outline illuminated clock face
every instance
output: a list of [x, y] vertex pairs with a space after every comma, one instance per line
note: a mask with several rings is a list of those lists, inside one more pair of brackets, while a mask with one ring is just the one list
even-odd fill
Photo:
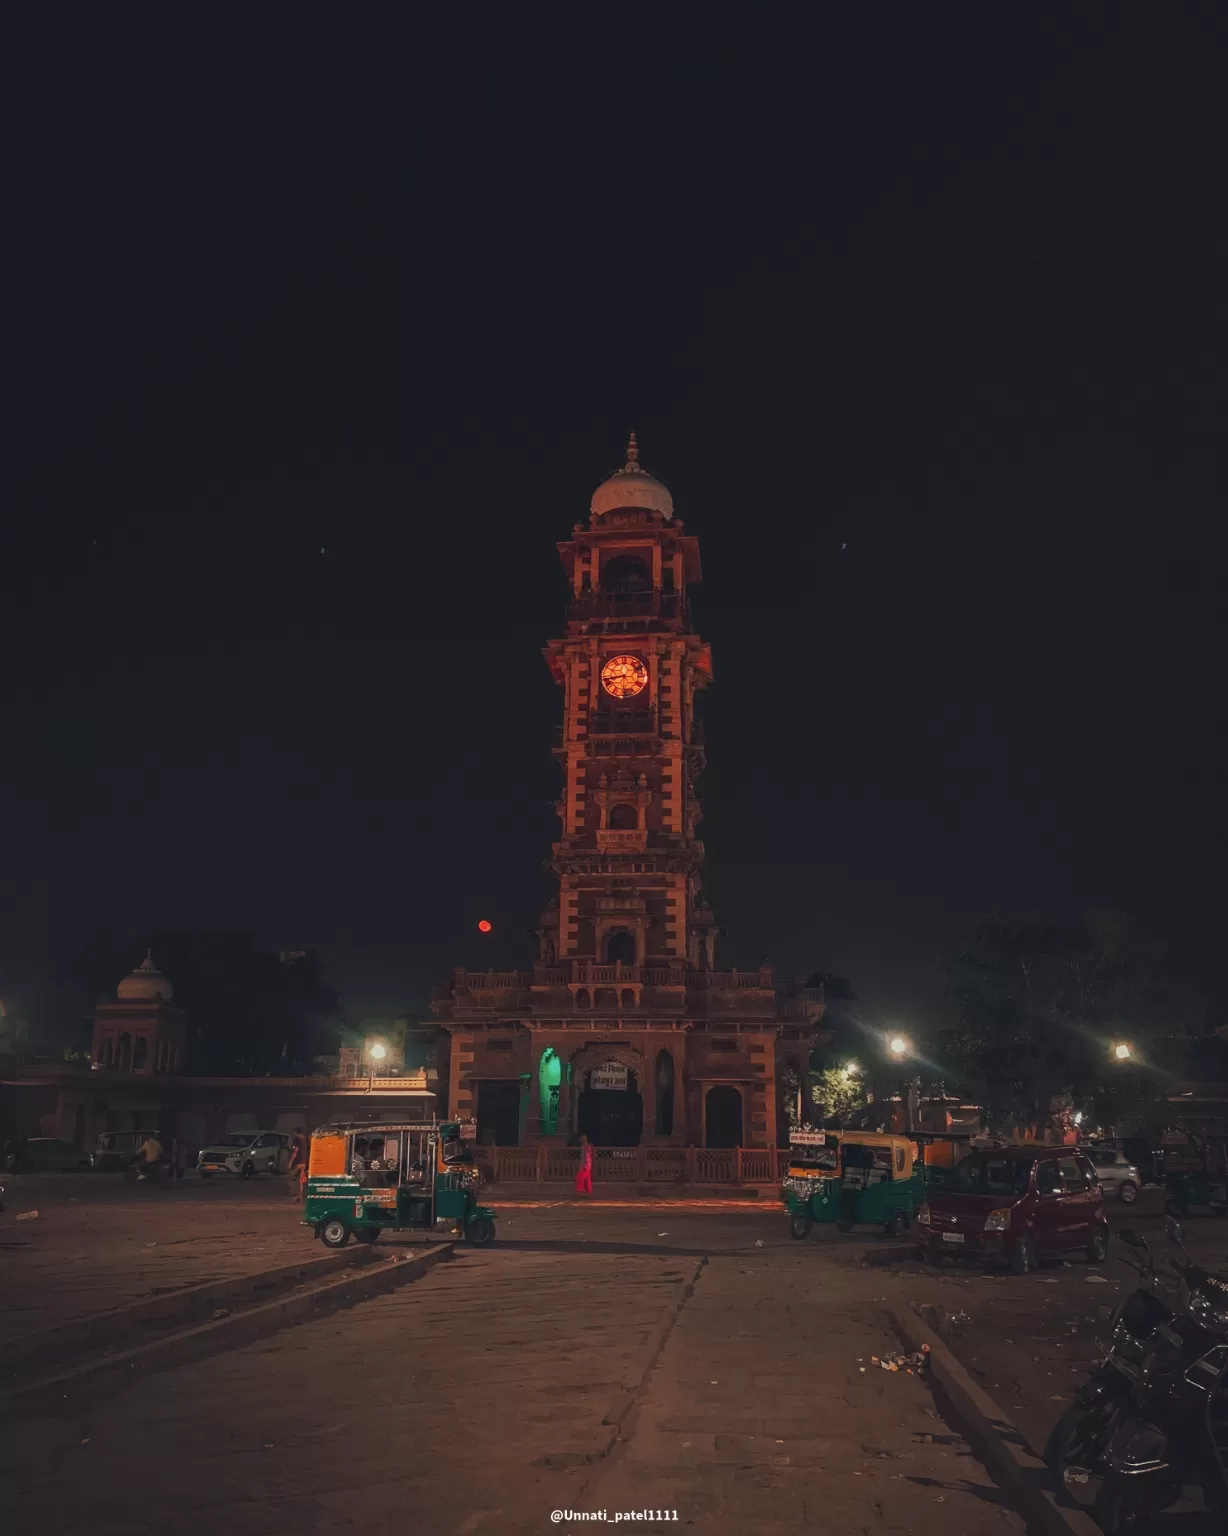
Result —
[[634, 698], [644, 690], [648, 682], [647, 668], [641, 658], [631, 655], [616, 655], [605, 662], [600, 675], [603, 689], [615, 699]]

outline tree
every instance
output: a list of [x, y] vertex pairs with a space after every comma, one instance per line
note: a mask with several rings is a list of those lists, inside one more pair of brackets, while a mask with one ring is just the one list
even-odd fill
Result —
[[818, 1116], [823, 1124], [842, 1122], [867, 1103], [866, 1085], [860, 1076], [840, 1067], [830, 1067], [810, 1073], [811, 1098]]
[[[1117, 913], [1092, 912], [1080, 928], [989, 922], [977, 926], [951, 968], [959, 1022], [946, 1038], [944, 1067], [963, 1090], [979, 1098], [992, 1125], [1042, 1124], [1081, 1105], [1100, 1123], [1141, 1125], [1163, 1118], [1162, 1043], [1198, 1028], [1205, 1012], [1199, 987], [1173, 960], [1168, 943]], [[1117, 1042], [1129, 1044], [1130, 1057], [1119, 1061], [1112, 1049]]]

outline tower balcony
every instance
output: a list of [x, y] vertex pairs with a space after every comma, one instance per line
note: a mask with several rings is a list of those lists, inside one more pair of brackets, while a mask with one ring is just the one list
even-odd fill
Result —
[[646, 851], [648, 835], [647, 829], [597, 830], [596, 835], [597, 851], [604, 853], [632, 852], [641, 853]]
[[628, 593], [583, 593], [571, 601], [568, 616], [572, 623], [616, 623], [620, 621], [659, 621], [672, 624], [689, 619], [684, 595], [678, 592], [655, 591]]

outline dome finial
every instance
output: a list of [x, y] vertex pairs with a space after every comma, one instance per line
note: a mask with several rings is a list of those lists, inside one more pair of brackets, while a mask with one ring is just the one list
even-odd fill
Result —
[[638, 448], [636, 434], [633, 429], [630, 433], [627, 451], [627, 466], [629, 467], [638, 463]]

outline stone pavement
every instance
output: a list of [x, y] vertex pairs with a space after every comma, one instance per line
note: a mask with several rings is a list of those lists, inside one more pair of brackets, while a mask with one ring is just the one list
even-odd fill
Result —
[[[884, 1282], [837, 1268], [811, 1248], [763, 1259], [712, 1258], [660, 1355], [623, 1444], [592, 1477], [570, 1477], [567, 1508], [577, 1510], [677, 1509], [679, 1522], [712, 1536], [824, 1530], [845, 1536], [912, 1532], [962, 1536], [1022, 1532], [1024, 1527], [960, 1437], [941, 1421], [925, 1383], [872, 1366], [872, 1356], [900, 1348], [884, 1320]], [[528, 1533], [545, 1528], [530, 1521], [515, 1529]], [[559, 1531], [588, 1528], [563, 1521]]]
[[[941, 1420], [921, 1382], [872, 1369], [869, 1356], [893, 1345], [883, 1317], [884, 1281], [834, 1264], [817, 1245], [783, 1242], [710, 1257], [637, 1251], [638, 1246], [560, 1241], [551, 1248], [471, 1250], [395, 1293], [213, 1359], [149, 1376], [108, 1398], [56, 1417], [11, 1422], [0, 1428], [0, 1465], [10, 1529], [50, 1536], [87, 1529], [99, 1536], [273, 1536], [352, 1531], [479, 1536], [589, 1528], [549, 1519], [553, 1509], [677, 1508], [678, 1527], [713, 1534], [799, 1530], [915, 1532], [957, 1536], [1023, 1530], [1002, 1506], [988, 1476]], [[625, 1440], [608, 1456], [619, 1420]]]
[[[259, 1271], [318, 1256], [321, 1251], [297, 1220], [302, 1208], [293, 1204], [283, 1180], [216, 1188], [190, 1181], [179, 1187], [130, 1187], [109, 1175], [8, 1175], [4, 1177], [6, 1213], [0, 1220], [0, 1258], [4, 1304], [0, 1311], [0, 1349], [5, 1339], [185, 1287]], [[15, 1221], [18, 1212], [38, 1210], [38, 1219]]]

